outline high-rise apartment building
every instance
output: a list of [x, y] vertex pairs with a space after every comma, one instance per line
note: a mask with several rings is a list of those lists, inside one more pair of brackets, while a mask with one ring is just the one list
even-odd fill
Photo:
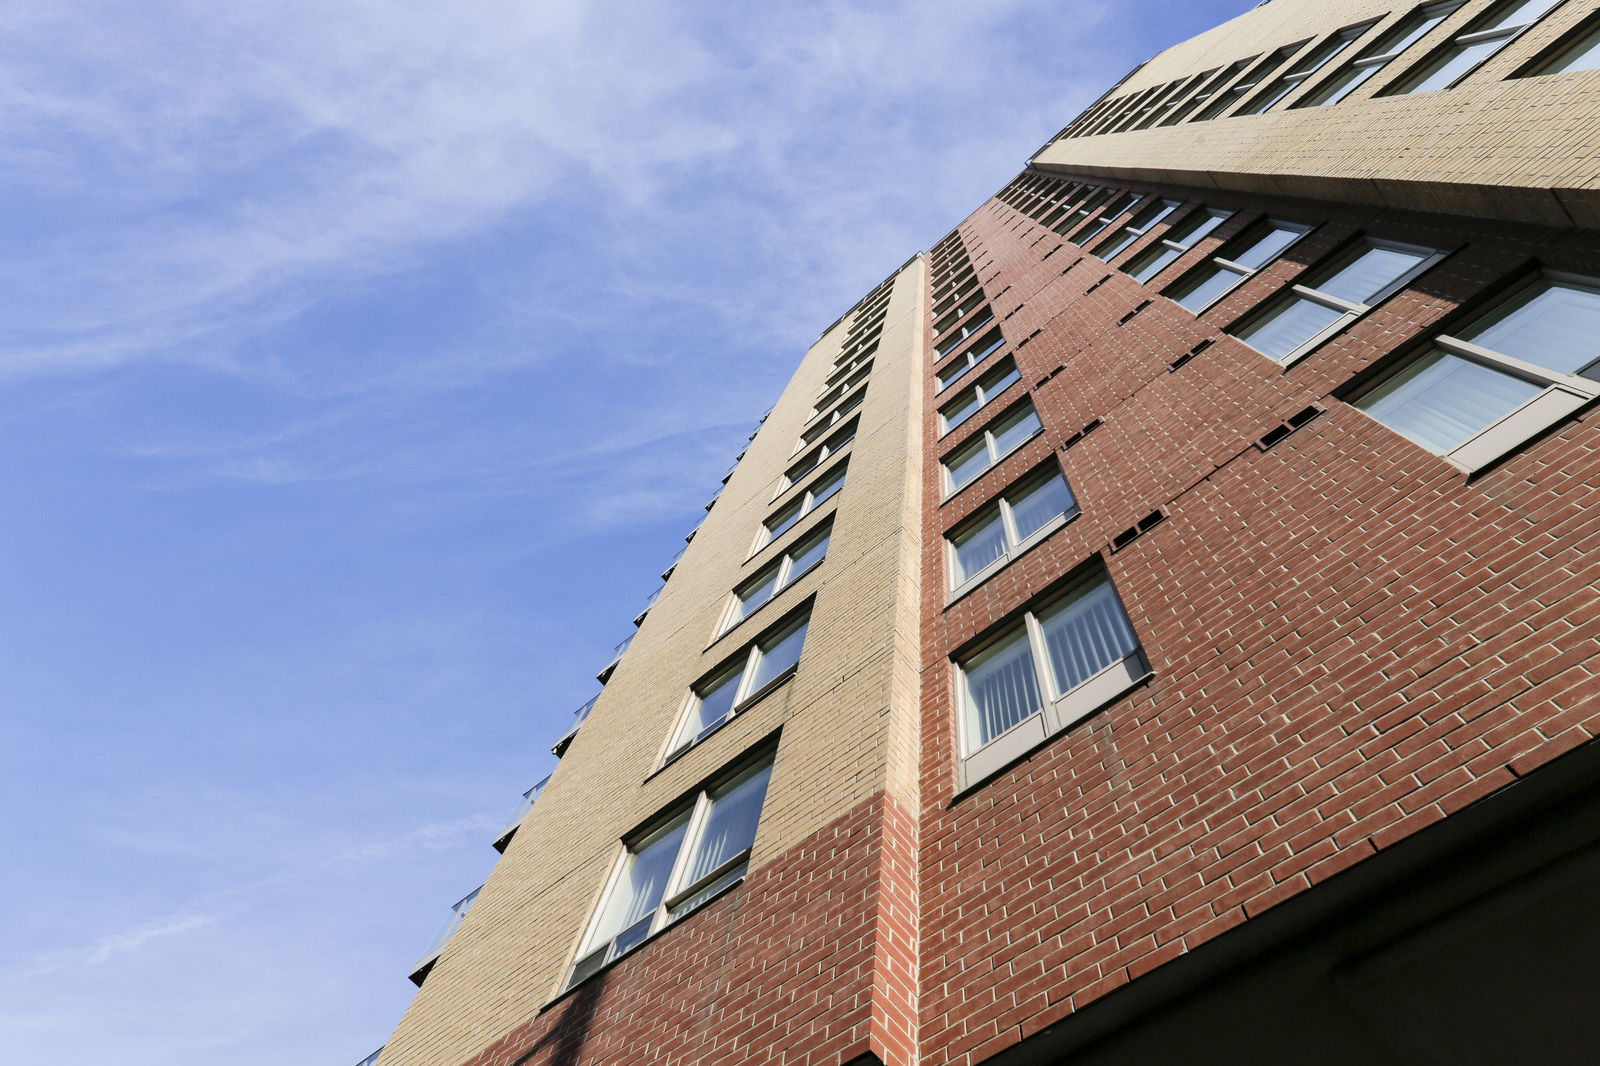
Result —
[[458, 928], [418, 968], [419, 993], [381, 1057], [383, 1066], [574, 1066], [606, 1063], [938, 1066], [1135, 1063], [1487, 1064], [1592, 1062], [1600, 1042], [1600, 588], [1600, 13], [1581, 0], [1274, 0], [1145, 62], [1041, 149], [1017, 178], [824, 331], [749, 444], [560, 750], [561, 763], [498, 845], [505, 854]]

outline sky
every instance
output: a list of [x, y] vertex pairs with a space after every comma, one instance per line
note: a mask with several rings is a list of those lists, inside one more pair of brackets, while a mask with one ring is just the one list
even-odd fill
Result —
[[1040, 144], [1140, 60], [1254, 5], [1248, 0], [1039, 0], [713, 3], [676, 0], [275, 0], [12, 0], [0, 16], [0, 795], [12, 816], [0, 823], [0, 1048], [18, 1066], [350, 1066], [384, 1041], [414, 991], [405, 978], [452, 902], [484, 880], [520, 793], [553, 768], [548, 746], [560, 735], [752, 429], [820, 330], [1007, 182]]

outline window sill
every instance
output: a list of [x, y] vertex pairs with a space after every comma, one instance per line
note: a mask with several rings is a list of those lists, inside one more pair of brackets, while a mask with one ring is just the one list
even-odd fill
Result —
[[727, 726], [753, 709], [770, 695], [785, 685], [796, 675], [798, 668], [798, 664], [787, 668], [749, 696], [694, 739], [664, 756], [660, 765], [643, 780], [647, 782], [723, 731]]
[[[1127, 694], [1148, 684], [1155, 676], [1140, 650], [1135, 652], [1087, 680], [1049, 706], [1017, 724], [976, 752], [961, 759], [958, 769], [958, 788], [947, 806], [953, 806], [1009, 768], [1071, 730], [1073, 726], [1115, 703]], [[1053, 717], [1060, 723], [1053, 726], [1047, 720]]]
[[947, 611], [960, 601], [1061, 529], [1081, 515], [1081, 507], [1052, 519], [1016, 546], [963, 583], [951, 589], [947, 595], [947, 601], [943, 610]]

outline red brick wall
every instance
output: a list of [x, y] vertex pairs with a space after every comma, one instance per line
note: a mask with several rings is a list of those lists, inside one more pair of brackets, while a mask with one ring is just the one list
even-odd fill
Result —
[[[960, 228], [990, 297], [1017, 359], [1023, 380], [943, 442], [927, 427], [923, 772], [920, 1015], [924, 1064], [975, 1063], [1592, 738], [1600, 724], [1600, 413], [1592, 409], [1473, 479], [1331, 396], [1359, 371], [1530, 263], [1600, 275], [1593, 239], [1524, 226], [1342, 209], [1334, 204], [1207, 199], [1240, 212], [1145, 287], [994, 200]], [[1101, 554], [1154, 670], [1154, 678], [958, 799], [952, 652], [1010, 617], [1064, 572]], [[1287, 371], [1219, 330], [1356, 231], [1454, 250], [1444, 262]], [[947, 610], [942, 533], [1051, 455], [1058, 455], [1083, 514]], [[1155, 293], [1263, 213], [1322, 226], [1200, 318]], [[941, 507], [938, 458], [1028, 390], [1046, 430]], [[1327, 411], [1264, 453], [1252, 442], [1313, 402]], [[1110, 539], [1158, 507], [1169, 518], [1115, 555]], [[1063, 452], [1059, 445], [1095, 417], [1105, 424]], [[1168, 365], [1206, 338], [1215, 342], [1175, 372]]]

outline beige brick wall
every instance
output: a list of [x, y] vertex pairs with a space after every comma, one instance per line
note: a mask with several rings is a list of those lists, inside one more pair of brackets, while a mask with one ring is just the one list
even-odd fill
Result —
[[[1424, 56], [1491, 6], [1492, 0], [1470, 0], [1348, 98], [1335, 105], [1285, 111], [1293, 96], [1266, 113], [1060, 140], [1041, 149], [1033, 162], [1046, 169], [1225, 188], [1249, 192], [1308, 196], [1558, 225], [1600, 226], [1600, 71], [1509, 79], [1509, 75], [1597, 8], [1593, 0], [1567, 0], [1453, 89], [1392, 97], [1376, 96]], [[1350, 50], [1301, 86], [1306, 90], [1417, 7], [1397, 0], [1276, 0], [1156, 56], [1111, 95], [1120, 96], [1261, 53], [1383, 16]]]
[[[851, 323], [849, 314], [814, 344], [703, 524], [573, 743], [384, 1051], [384, 1066], [454, 1066], [535, 1015], [558, 992], [620, 848], [619, 839], [780, 726], [783, 737], [751, 864], [755, 868], [885, 789], [916, 810], [919, 688], [920, 426], [924, 361], [925, 267], [919, 258], [898, 273], [849, 459], [845, 488], [814, 515], [751, 557], [758, 526], [775, 508], [773, 494]], [[656, 772], [692, 684], [794, 605], [816, 594], [800, 669], [789, 681], [665, 769]], [[810, 530], [829, 511], [837, 511], [826, 561], [732, 631], [713, 640], [734, 586]]]

